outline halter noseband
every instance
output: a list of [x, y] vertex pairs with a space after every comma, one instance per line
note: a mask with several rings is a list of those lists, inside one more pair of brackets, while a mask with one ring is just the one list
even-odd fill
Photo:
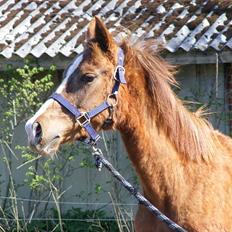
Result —
[[[101, 104], [91, 110], [86, 112], [82, 112], [80, 111], [66, 99], [61, 95], [55, 92], [49, 97], [56, 101], [62, 106], [66, 109], [75, 117], [77, 122], [79, 123], [81, 127], [85, 128], [89, 136], [89, 139], [87, 143], [93, 145], [98, 141], [100, 137], [92, 126], [91, 123], [91, 119], [100, 113], [109, 108], [111, 113], [113, 107], [117, 104], [117, 96], [120, 84], [126, 84], [125, 75], [124, 77], [125, 70], [123, 66], [124, 62], [124, 55], [123, 51], [120, 47], [119, 49], [118, 54], [118, 63], [115, 69], [114, 74], [115, 83], [112, 90], [111, 94], [109, 94], [106, 100]], [[114, 105], [110, 104], [109, 101], [110, 98], [114, 98], [116, 100], [116, 104]]]

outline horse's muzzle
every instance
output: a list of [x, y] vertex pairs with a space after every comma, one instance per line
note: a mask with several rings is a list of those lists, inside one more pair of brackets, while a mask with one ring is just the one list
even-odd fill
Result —
[[25, 127], [28, 137], [29, 145], [32, 147], [34, 147], [40, 143], [42, 139], [42, 128], [40, 124], [41, 123], [35, 122], [32, 124], [31, 124], [28, 122]]

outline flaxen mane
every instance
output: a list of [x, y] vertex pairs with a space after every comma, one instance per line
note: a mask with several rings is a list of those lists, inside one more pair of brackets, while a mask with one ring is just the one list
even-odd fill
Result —
[[186, 158], [193, 160], [198, 160], [202, 159], [206, 161], [212, 159], [217, 149], [215, 143], [218, 142], [211, 124], [201, 116], [188, 111], [184, 106], [181, 100], [174, 93], [171, 88], [172, 85], [178, 85], [174, 78], [175, 68], [157, 55], [157, 43], [154, 41], [141, 41], [132, 46], [124, 43], [124, 46], [127, 47], [128, 55], [137, 60], [146, 73], [145, 80], [146, 80], [149, 91], [148, 95], [154, 106], [154, 113], [157, 126], [163, 129], [167, 136], [174, 145], [179, 153], [183, 155]]

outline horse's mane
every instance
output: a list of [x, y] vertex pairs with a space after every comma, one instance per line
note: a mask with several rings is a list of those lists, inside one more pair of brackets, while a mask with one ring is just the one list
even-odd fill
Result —
[[174, 77], [175, 67], [169, 64], [157, 54], [157, 43], [153, 40], [149, 41], [142, 41], [130, 46], [128, 42], [124, 42], [124, 46], [126, 47], [130, 57], [130, 59], [136, 59], [143, 69], [145, 73], [145, 79], [148, 90], [148, 97], [154, 106], [153, 113], [158, 129], [163, 130], [166, 135], [175, 147], [178, 153], [182, 154], [185, 158], [197, 161], [201, 159], [207, 161], [211, 159], [216, 150], [216, 136], [214, 136], [213, 129], [210, 123], [199, 114], [201, 113], [193, 113], [187, 110], [180, 99], [175, 94], [171, 88], [171, 85], [178, 85]]

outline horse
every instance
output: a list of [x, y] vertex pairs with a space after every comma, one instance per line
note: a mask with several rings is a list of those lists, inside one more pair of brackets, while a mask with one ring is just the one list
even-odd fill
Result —
[[[198, 112], [190, 112], [179, 98], [174, 93], [172, 86], [177, 84], [174, 76], [177, 69], [164, 60], [159, 54], [155, 40], [140, 41], [133, 43], [126, 39], [117, 43], [100, 18], [95, 17], [88, 25], [84, 50], [65, 71], [63, 80], [56, 92], [83, 113], [97, 106], [108, 97], [111, 107], [91, 118], [91, 124], [95, 131], [108, 130], [118, 130], [120, 133], [130, 159], [140, 180], [144, 196], [170, 218], [190, 232], [232, 232], [232, 142], [231, 138], [214, 129], [210, 123]], [[32, 149], [45, 156], [53, 156], [58, 150], [61, 144], [86, 139], [89, 135], [83, 125], [77, 121], [69, 111], [53, 98], [49, 98], [25, 125], [29, 143]], [[165, 232], [170, 230], [167, 226], [158, 220], [143, 206], [139, 204], [135, 219], [135, 232]], [[118, 52], [120, 48], [123, 52], [126, 84], [119, 84], [117, 98], [109, 98], [115, 82], [115, 69], [118, 64]]]

